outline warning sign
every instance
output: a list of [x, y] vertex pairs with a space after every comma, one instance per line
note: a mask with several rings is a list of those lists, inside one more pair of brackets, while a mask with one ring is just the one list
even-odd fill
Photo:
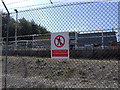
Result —
[[54, 42], [55, 46], [58, 47], [63, 47], [65, 43], [65, 39], [64, 36], [60, 35], [59, 35], [55, 37]]
[[69, 58], [69, 33], [67, 32], [61, 32], [59, 33], [52, 33], [51, 36], [51, 58], [54, 58], [65, 59]]

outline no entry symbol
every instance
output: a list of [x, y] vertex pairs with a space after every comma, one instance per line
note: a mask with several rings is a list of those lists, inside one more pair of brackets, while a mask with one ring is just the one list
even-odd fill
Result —
[[65, 38], [61, 35], [59, 35], [55, 37], [54, 42], [55, 46], [61, 48], [59, 47], [63, 47], [65, 43]]

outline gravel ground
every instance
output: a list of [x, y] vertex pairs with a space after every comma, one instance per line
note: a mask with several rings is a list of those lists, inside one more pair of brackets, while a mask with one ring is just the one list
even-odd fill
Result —
[[[95, 60], [75, 59], [63, 60], [46, 58], [42, 59], [43, 58], [29, 57], [9, 57], [8, 60], [8, 68], [7, 87], [9, 88], [11, 87], [18, 88], [22, 87], [27, 88], [67, 88], [118, 88], [118, 61], [114, 60]], [[4, 65], [4, 58], [3, 60], [3, 67]], [[4, 75], [3, 77], [3, 84], [4, 82]], [[3, 70], [4, 72], [4, 69]], [[3, 85], [4, 87], [4, 84]]]

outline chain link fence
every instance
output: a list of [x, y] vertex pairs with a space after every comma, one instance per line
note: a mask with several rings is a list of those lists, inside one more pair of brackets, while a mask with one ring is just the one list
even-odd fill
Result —
[[[6, 82], [7, 88], [118, 88], [119, 86], [118, 79], [119, 81], [118, 72], [118, 61], [120, 58], [120, 40], [119, 15], [119, 2], [76, 2], [72, 3], [65, 3], [46, 6], [38, 8], [32, 8], [27, 10], [23, 10], [16, 12], [11, 12], [10, 16], [9, 31], [9, 35], [8, 49], [7, 54], [8, 52], [7, 65], [7, 80]], [[69, 32], [69, 41], [70, 59], [51, 59], [51, 34], [56, 32]], [[5, 63], [5, 41], [6, 37], [3, 36], [3, 77], [4, 75], [4, 70], [6, 66]], [[3, 79], [3, 88], [5, 87], [4, 83], [4, 76]], [[3, 31], [7, 28], [3, 27]], [[3, 19], [4, 21], [4, 16]]]

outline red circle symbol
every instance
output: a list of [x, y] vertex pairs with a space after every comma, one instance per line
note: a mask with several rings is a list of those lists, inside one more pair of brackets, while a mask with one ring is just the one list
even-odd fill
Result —
[[55, 46], [61, 48], [59, 47], [63, 47], [65, 43], [65, 38], [61, 35], [59, 35], [55, 37], [54, 42]]

